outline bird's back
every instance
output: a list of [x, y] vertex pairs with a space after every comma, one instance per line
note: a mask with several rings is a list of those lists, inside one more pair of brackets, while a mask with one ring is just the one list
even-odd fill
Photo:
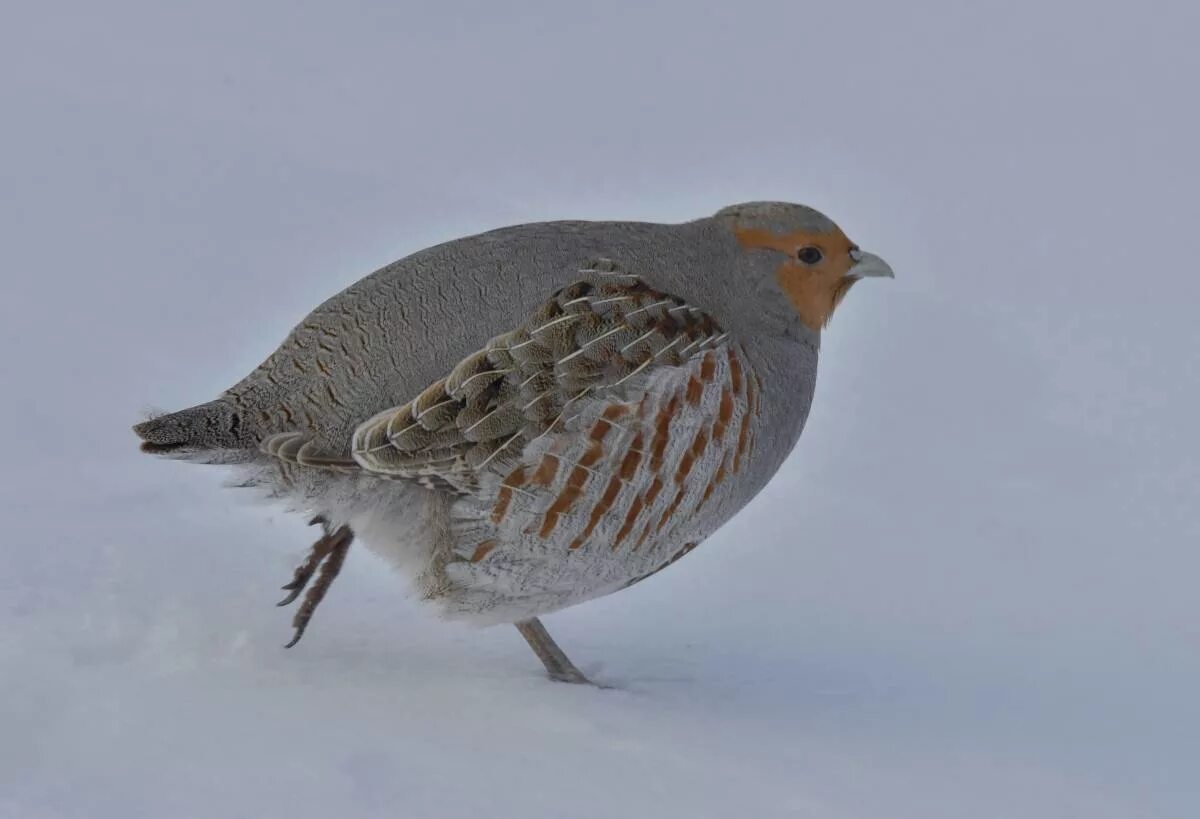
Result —
[[578, 278], [578, 267], [589, 258], [616, 257], [652, 280], [675, 279], [701, 256], [691, 224], [671, 225], [650, 223], [565, 221], [517, 225], [432, 246], [381, 268], [319, 305], [291, 331], [282, 344], [260, 366], [215, 401], [143, 423], [137, 430], [152, 448], [184, 447], [201, 450], [254, 450], [265, 437], [284, 431], [305, 432], [331, 453], [346, 454], [354, 427], [377, 412], [410, 399], [493, 336], [503, 332], [555, 290]]

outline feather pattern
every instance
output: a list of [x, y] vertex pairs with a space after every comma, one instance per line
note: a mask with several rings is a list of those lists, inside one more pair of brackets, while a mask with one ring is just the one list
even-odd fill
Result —
[[[427, 596], [438, 599], [448, 612], [480, 620], [507, 619], [531, 608], [546, 611], [606, 593], [647, 576], [691, 549], [723, 521], [721, 514], [696, 515], [707, 504], [717, 513], [725, 498], [722, 483], [738, 470], [746, 452], [756, 398], [745, 358], [714, 318], [604, 259], [581, 270], [584, 278], [557, 292], [516, 329], [496, 337], [404, 405], [381, 412], [360, 425], [352, 438], [352, 457], [366, 473], [445, 486], [461, 496], [453, 506], [448, 552], [435, 561], [441, 576], [426, 582]], [[273, 448], [285, 456], [314, 458], [293, 444]]]
[[[370, 274], [312, 310], [262, 364], [211, 402], [142, 421], [135, 427], [146, 453], [235, 466], [239, 481], [316, 515], [336, 530], [344, 526], [413, 580], [420, 594], [448, 613], [477, 621], [517, 621], [623, 588], [662, 569], [694, 548], [761, 490], [799, 439], [812, 399], [821, 328], [853, 279], [892, 273], [883, 261], [860, 250], [826, 216], [798, 204], [760, 202], [728, 207], [712, 216], [678, 224], [561, 221], [512, 226], [426, 248]], [[620, 257], [629, 269], [602, 260], [576, 272], [578, 258]], [[796, 256], [805, 249], [820, 251], [819, 263]]]
[[580, 270], [585, 278], [558, 291], [517, 328], [494, 338], [409, 402], [379, 413], [355, 429], [351, 449], [354, 460], [369, 473], [411, 478], [435, 475], [462, 493], [476, 492], [483, 474], [505, 474], [519, 463], [527, 446], [558, 428], [584, 399], [619, 395], [634, 389], [656, 368], [677, 366], [688, 357], [721, 343], [723, 334], [714, 319], [675, 297], [656, 291], [609, 260], [601, 260]]

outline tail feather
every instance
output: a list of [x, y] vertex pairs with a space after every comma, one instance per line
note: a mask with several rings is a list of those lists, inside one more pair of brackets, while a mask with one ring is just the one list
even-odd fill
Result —
[[224, 400], [219, 399], [176, 412], [149, 419], [134, 426], [133, 430], [142, 440], [141, 451], [156, 454], [181, 454], [220, 450], [243, 450], [257, 448], [257, 440], [237, 409]]

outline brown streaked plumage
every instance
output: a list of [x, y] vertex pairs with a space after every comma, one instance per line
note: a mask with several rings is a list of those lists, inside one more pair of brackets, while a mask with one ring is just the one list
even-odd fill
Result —
[[624, 588], [681, 558], [728, 520], [766, 484], [796, 442], [810, 409], [821, 330], [859, 277], [892, 275], [884, 261], [858, 249], [830, 219], [803, 205], [753, 201], [683, 224], [561, 222], [516, 226], [430, 248], [374, 273], [314, 310], [261, 366], [214, 401], [137, 425], [145, 452], [234, 465], [245, 472], [243, 484], [260, 486], [318, 514], [326, 531], [288, 586], [290, 603], [315, 579], [294, 622], [298, 641], [356, 536], [394, 561], [415, 583], [420, 596], [451, 616], [479, 622], [514, 622], [556, 680], [587, 681], [548, 636], [536, 616]]

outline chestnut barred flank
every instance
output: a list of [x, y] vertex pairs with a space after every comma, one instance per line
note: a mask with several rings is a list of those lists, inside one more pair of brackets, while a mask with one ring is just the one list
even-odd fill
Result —
[[314, 309], [258, 368], [212, 401], [135, 426], [145, 451], [169, 457], [235, 465], [240, 486], [254, 487], [316, 515], [325, 530], [287, 586], [286, 605], [304, 596], [293, 624], [299, 641], [357, 538], [386, 557], [445, 615], [480, 622], [515, 622], [555, 679], [583, 680], [535, 617], [627, 587], [688, 554], [760, 492], [798, 440], [810, 409], [821, 332], [856, 280], [892, 274], [882, 259], [860, 249], [831, 220], [809, 207], [779, 202], [750, 202], [687, 223], [556, 222], [515, 226], [431, 247], [376, 271]]

